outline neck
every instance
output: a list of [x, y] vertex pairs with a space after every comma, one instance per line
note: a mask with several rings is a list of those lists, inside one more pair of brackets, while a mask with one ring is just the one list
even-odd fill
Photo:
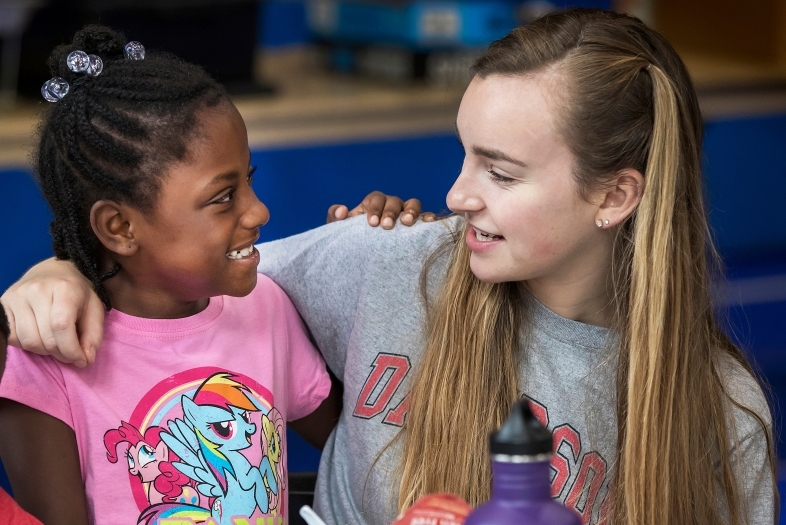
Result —
[[168, 293], [160, 287], [152, 286], [128, 273], [121, 268], [117, 275], [108, 279], [102, 283], [107, 292], [113, 308], [123, 313], [137, 317], [153, 319], [175, 319], [188, 317], [203, 311], [209, 303], [209, 298], [192, 300], [177, 298]]
[[605, 246], [600, 246], [567, 269], [539, 278], [530, 279], [522, 282], [522, 286], [545, 306], [562, 317], [587, 324], [604, 327], [610, 327], [613, 310], [613, 291], [611, 286], [610, 273], [611, 248], [610, 243], [606, 251]]

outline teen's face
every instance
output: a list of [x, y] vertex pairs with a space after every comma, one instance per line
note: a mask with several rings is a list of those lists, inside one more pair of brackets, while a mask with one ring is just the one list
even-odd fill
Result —
[[259, 236], [259, 228], [267, 222], [269, 215], [267, 208], [259, 201], [251, 187], [250, 155], [245, 124], [236, 108], [228, 103], [201, 112], [199, 138], [192, 143], [188, 160], [175, 165], [166, 172], [153, 214], [139, 221], [137, 231], [139, 246], [136, 268], [140, 278], [176, 301], [194, 301], [218, 295], [244, 296], [252, 291], [256, 283], [259, 254], [253, 246]]
[[471, 250], [471, 270], [481, 280], [487, 282], [520, 281], [555, 276], [571, 280], [593, 250], [597, 228], [594, 223], [598, 207], [589, 203], [579, 195], [573, 174], [575, 158], [558, 134], [553, 93], [561, 88], [561, 80], [552, 73], [523, 77], [490, 76], [484, 79], [474, 78], [464, 95], [457, 118], [457, 131], [466, 153], [460, 175], [447, 195], [447, 204], [452, 211], [463, 215], [471, 227], [465, 240]]

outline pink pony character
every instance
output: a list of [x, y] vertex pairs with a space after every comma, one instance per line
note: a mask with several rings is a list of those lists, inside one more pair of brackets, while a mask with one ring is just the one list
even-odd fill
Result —
[[149, 501], [151, 505], [158, 503], [183, 501], [195, 505], [199, 504], [200, 495], [191, 485], [190, 479], [172, 466], [171, 462], [180, 460], [161, 439], [160, 434], [166, 429], [156, 426], [148, 427], [143, 437], [138, 429], [126, 422], [121, 422], [121, 427], [105, 432], [104, 441], [108, 460], [112, 463], [118, 462], [117, 447], [122, 443], [128, 443], [128, 448], [125, 454], [128, 464], [129, 473], [139, 478], [140, 482], [146, 486]]

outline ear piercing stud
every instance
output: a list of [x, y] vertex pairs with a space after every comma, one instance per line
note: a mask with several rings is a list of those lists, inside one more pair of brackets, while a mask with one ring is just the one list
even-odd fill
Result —
[[605, 225], [609, 225], [609, 220], [607, 219], [605, 219], [604, 222]]
[[596, 222], [597, 227], [601, 228], [603, 224], [601, 220], [599, 218]]

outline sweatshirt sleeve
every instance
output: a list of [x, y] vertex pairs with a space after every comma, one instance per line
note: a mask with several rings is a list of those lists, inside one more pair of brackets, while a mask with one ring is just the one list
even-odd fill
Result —
[[390, 294], [418, 280], [426, 258], [434, 249], [442, 236], [448, 233], [450, 221], [420, 222], [411, 227], [398, 226], [390, 231], [368, 226], [364, 215], [329, 224], [295, 236], [259, 245], [260, 257], [259, 272], [268, 276], [287, 293], [310, 330], [315, 342], [333, 373], [343, 381], [347, 351], [357, 317], [358, 306], [369, 294], [378, 294], [382, 288], [388, 288]]
[[771, 525], [777, 522], [777, 492], [774, 484], [773, 473], [767, 452], [769, 447], [764, 429], [760, 429], [739, 442], [732, 452], [732, 463], [738, 485], [741, 489], [740, 498], [743, 505], [743, 511], [750, 525]]

